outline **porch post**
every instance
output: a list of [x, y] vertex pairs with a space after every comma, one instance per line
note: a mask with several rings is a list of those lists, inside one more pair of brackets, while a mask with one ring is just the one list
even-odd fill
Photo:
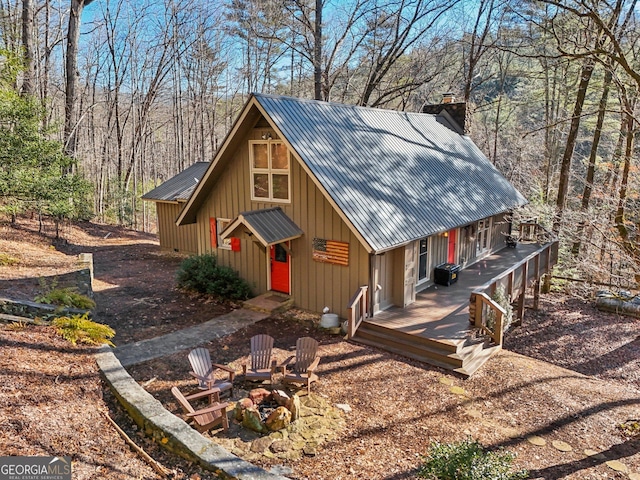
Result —
[[528, 262], [525, 262], [522, 266], [523, 271], [522, 274], [522, 280], [521, 291], [518, 302], [517, 315], [519, 319], [521, 324], [522, 324], [524, 316], [525, 302], [526, 290], [527, 286], [528, 268]]
[[533, 288], [534, 290], [533, 294], [534, 296], [533, 309], [538, 311], [539, 307], [540, 287], [540, 255], [537, 255], [534, 260], [535, 270], [535, 280]]

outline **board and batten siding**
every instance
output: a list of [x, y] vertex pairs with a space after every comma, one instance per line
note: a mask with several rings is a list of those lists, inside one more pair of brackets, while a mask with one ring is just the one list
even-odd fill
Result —
[[[224, 170], [197, 214], [198, 250], [202, 254], [215, 251], [221, 264], [229, 266], [238, 271], [241, 277], [248, 281], [255, 295], [267, 292], [267, 273], [268, 251], [245, 234], [240, 234], [240, 252], [235, 252], [219, 248], [212, 249], [209, 228], [209, 218], [227, 218], [232, 220], [242, 212], [279, 206], [304, 232], [303, 237], [290, 241], [291, 257], [291, 294], [297, 307], [320, 313], [326, 306], [343, 318], [347, 317], [347, 303], [358, 287], [369, 284], [369, 254], [348, 227], [292, 154], [290, 154], [290, 203], [252, 201], [250, 187], [249, 140], [261, 140], [263, 134], [270, 133], [275, 141], [279, 138], [271, 128], [259, 127], [251, 129], [232, 154]], [[312, 260], [312, 242], [314, 238], [345, 242], [349, 243], [349, 266], [342, 266]]]
[[198, 253], [198, 229], [196, 224], [180, 226], [176, 226], [176, 220], [185, 203], [179, 203], [155, 202], [158, 222], [159, 242], [162, 250], [177, 252], [193, 255]]

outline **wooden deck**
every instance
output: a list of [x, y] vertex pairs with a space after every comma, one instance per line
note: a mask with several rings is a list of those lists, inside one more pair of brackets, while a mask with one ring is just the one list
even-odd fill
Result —
[[[473, 374], [490, 356], [502, 347], [498, 344], [471, 338], [471, 329], [469, 307], [471, 294], [480, 287], [484, 287], [497, 277], [513, 268], [528, 258], [524, 265], [540, 261], [540, 252], [545, 248], [535, 243], [521, 243], [515, 248], [506, 248], [459, 272], [458, 281], [450, 286], [434, 285], [417, 294], [415, 303], [405, 308], [393, 307], [363, 320], [353, 337], [354, 341], [374, 346], [458, 372], [467, 376]], [[534, 280], [534, 268], [524, 270], [528, 283]], [[518, 273], [522, 282], [522, 266]], [[552, 254], [546, 249], [547, 259]], [[514, 271], [510, 281], [514, 282]]]
[[465, 341], [470, 330], [469, 315], [469, 300], [471, 292], [539, 249], [538, 244], [519, 244], [517, 248], [506, 248], [488, 257], [461, 271], [457, 282], [449, 286], [434, 285], [417, 294], [415, 303], [405, 308], [394, 307], [379, 313], [364, 321], [413, 335], [421, 336], [456, 345]]

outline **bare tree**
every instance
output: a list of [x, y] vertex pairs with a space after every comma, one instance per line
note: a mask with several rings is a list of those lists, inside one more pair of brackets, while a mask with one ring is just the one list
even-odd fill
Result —
[[76, 148], [75, 129], [75, 105], [77, 96], [78, 72], [77, 65], [80, 34], [81, 18], [84, 7], [90, 4], [94, 0], [71, 0], [71, 8], [69, 14], [69, 20], [67, 34], [66, 63], [65, 74], [66, 74], [65, 89], [65, 110], [64, 133], [64, 150], [69, 156], [74, 157]]

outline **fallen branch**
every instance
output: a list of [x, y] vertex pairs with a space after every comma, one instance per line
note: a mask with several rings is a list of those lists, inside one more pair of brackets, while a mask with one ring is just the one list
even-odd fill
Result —
[[164, 478], [168, 478], [168, 477], [171, 472], [170, 470], [163, 466], [144, 451], [141, 447], [134, 443], [131, 439], [117, 424], [106, 412], [103, 412], [106, 418], [113, 426], [123, 438], [128, 445], [136, 452], [158, 473]]

